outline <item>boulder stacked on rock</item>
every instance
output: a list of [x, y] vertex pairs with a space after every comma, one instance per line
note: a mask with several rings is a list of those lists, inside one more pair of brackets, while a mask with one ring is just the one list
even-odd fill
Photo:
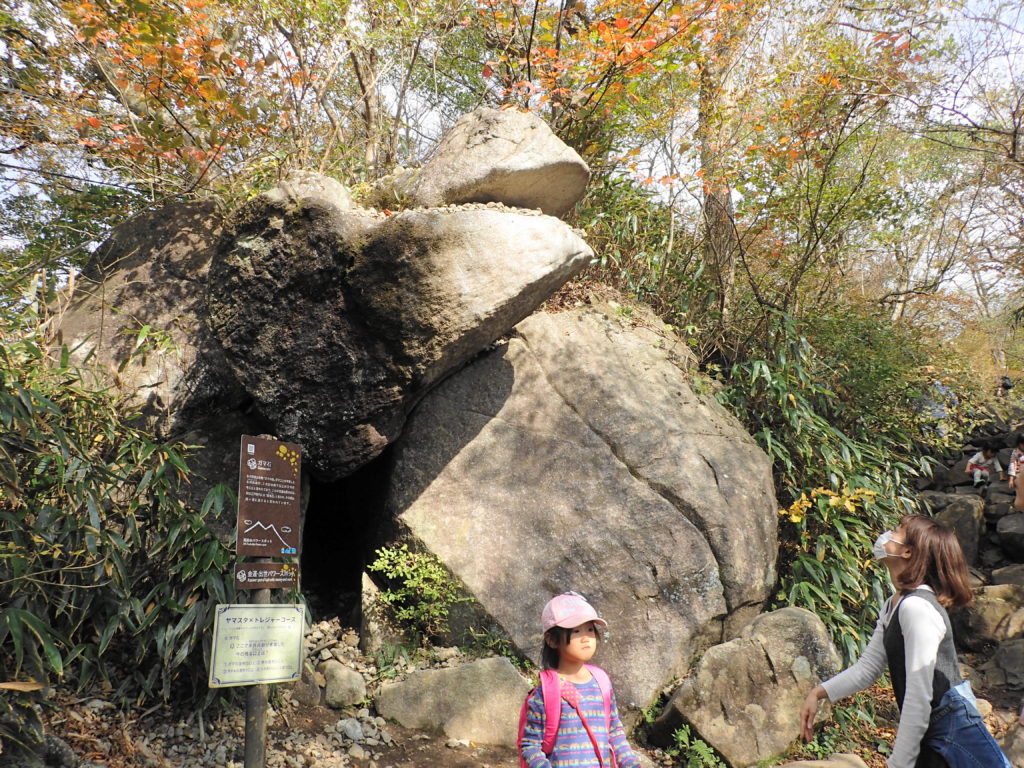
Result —
[[[118, 230], [97, 254], [65, 323], [65, 337], [121, 373], [121, 384], [145, 401], [148, 423], [162, 439], [184, 438], [201, 448], [194, 500], [213, 484], [235, 485], [239, 434], [271, 434], [303, 446], [303, 509], [315, 490], [349, 477], [394, 444], [394, 454], [379, 464], [384, 502], [366, 511], [366, 530], [389, 527], [435, 554], [474, 600], [459, 625], [497, 631], [523, 654], [537, 655], [541, 606], [552, 594], [574, 588], [588, 595], [614, 625], [599, 659], [612, 671], [627, 722], [653, 701], [667, 681], [686, 672], [696, 654], [724, 638], [734, 637], [757, 615], [774, 582], [777, 515], [769, 460], [737, 422], [709, 396], [693, 389], [686, 345], [645, 312], [589, 311], [531, 314], [594, 257], [579, 233], [559, 219], [582, 197], [590, 173], [583, 161], [534, 116], [513, 110], [481, 109], [459, 121], [421, 170], [398, 173], [374, 190], [379, 209], [360, 208], [338, 181], [306, 171], [296, 173], [226, 214], [209, 202], [167, 207]], [[304, 674], [304, 697], [344, 707], [365, 695], [354, 675], [326, 658]], [[174, 342], [167, 354], [131, 357], [141, 327], [149, 338]], [[443, 726], [464, 716], [452, 710]]]
[[400, 434], [408, 409], [430, 386], [515, 325], [591, 259], [591, 250], [568, 226], [551, 217], [499, 208], [409, 211], [387, 217], [342, 211], [318, 198], [305, 198], [299, 206], [261, 195], [230, 219], [227, 245], [211, 267], [208, 321], [236, 376], [275, 431], [301, 443], [318, 477], [335, 480], [364, 465]]
[[[542, 211], [563, 212], [581, 197], [589, 172], [579, 158], [534, 117], [511, 111], [482, 110], [466, 117], [442, 143], [423, 182], [432, 191], [417, 204], [445, 206], [395, 212], [358, 208], [338, 181], [303, 170], [226, 216], [211, 202], [171, 205], [119, 227], [99, 250], [80, 281], [62, 328], [66, 340], [101, 364], [120, 371], [120, 384], [144, 401], [147, 424], [163, 438], [189, 437], [223, 456], [237, 450], [237, 437], [219, 436], [221, 422], [242, 422], [246, 431], [274, 434], [303, 444], [307, 465], [322, 480], [344, 477], [376, 456], [399, 434], [407, 411], [430, 386], [509, 330], [589, 262], [593, 252], [571, 228]], [[148, 336], [174, 345], [167, 353], [131, 358], [142, 328]]]
[[427, 163], [420, 170], [402, 169], [378, 183], [371, 198], [374, 204], [382, 208], [425, 206], [498, 201], [510, 206], [537, 209], [548, 215], [561, 216], [570, 210], [583, 195], [590, 176], [589, 168], [576, 152], [559, 140], [542, 120], [532, 113], [508, 109], [481, 108], [462, 117], [442, 140]]

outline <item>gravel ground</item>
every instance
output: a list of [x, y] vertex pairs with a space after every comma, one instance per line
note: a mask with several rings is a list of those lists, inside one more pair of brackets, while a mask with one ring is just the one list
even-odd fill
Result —
[[[48, 731], [71, 750], [53, 749], [50, 765], [73, 768], [243, 768], [245, 715], [243, 704], [211, 714], [160, 705], [124, 712], [108, 701], [101, 690], [84, 695], [58, 690], [51, 693], [44, 717]], [[512, 749], [482, 746], [406, 729], [385, 721], [363, 705], [340, 709], [302, 702], [294, 686], [277, 686], [272, 691], [267, 720], [266, 768], [518, 768], [518, 759]], [[341, 627], [337, 619], [316, 623], [306, 637], [307, 659], [314, 664], [335, 659], [360, 673], [366, 681], [369, 701], [381, 682], [403, 677], [418, 669], [453, 666], [469, 660], [457, 647], [371, 658], [359, 652], [356, 631]], [[891, 740], [895, 714], [890, 688], [872, 688], [880, 717], [875, 728], [860, 734], [864, 743], [856, 750], [871, 768], [884, 768], [884, 758], [877, 750], [876, 743]], [[985, 720], [997, 737], [1016, 727], [1016, 697], [1004, 690], [979, 691], [994, 707]], [[672, 765], [659, 751], [647, 753], [653, 764]], [[816, 756], [805, 752], [798, 757], [808, 759]], [[8, 765], [0, 756], [0, 766]]]
[[[100, 698], [76, 698], [58, 693], [53, 711], [47, 717], [49, 731], [67, 743], [84, 765], [111, 768], [242, 768], [244, 755], [244, 712], [238, 707], [209, 720], [194, 714], [174, 713], [162, 707], [141, 713], [124, 713]], [[366, 710], [340, 712], [285, 702], [280, 710], [269, 710], [266, 756], [267, 768], [425, 768], [429, 766], [513, 768], [519, 764], [512, 750], [479, 746], [406, 730], [377, 718]], [[354, 722], [365, 734], [362, 743], [354, 741], [345, 734], [354, 729]]]
[[[45, 716], [48, 732], [67, 744], [84, 766], [103, 766], [110, 768], [242, 768], [244, 757], [244, 703], [213, 714], [159, 706], [126, 713], [105, 699], [102, 691], [84, 695], [59, 690], [52, 692]], [[514, 768], [519, 762], [512, 749], [482, 746], [409, 730], [383, 720], [365, 706], [336, 709], [301, 702], [290, 684], [272, 687], [267, 717], [266, 768], [424, 768], [428, 766]], [[470, 659], [457, 648], [442, 648], [373, 658], [360, 653], [357, 634], [334, 619], [315, 623], [305, 637], [307, 658], [312, 666], [334, 659], [363, 675], [370, 700], [381, 683], [399, 678], [419, 669], [455, 666]], [[58, 761], [55, 754], [52, 763], [79, 768], [67, 755]], [[322, 688], [323, 676], [317, 673]]]

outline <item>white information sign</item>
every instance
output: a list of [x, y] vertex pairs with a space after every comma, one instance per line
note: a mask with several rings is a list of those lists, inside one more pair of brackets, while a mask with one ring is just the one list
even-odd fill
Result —
[[209, 687], [213, 688], [295, 681], [300, 677], [304, 628], [304, 607], [300, 604], [274, 605], [240, 604], [220, 604], [216, 609]]

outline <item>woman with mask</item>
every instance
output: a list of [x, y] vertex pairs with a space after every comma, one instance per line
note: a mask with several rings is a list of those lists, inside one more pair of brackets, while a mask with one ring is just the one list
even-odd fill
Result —
[[800, 711], [801, 736], [809, 741], [820, 700], [827, 697], [831, 703], [873, 685], [887, 667], [901, 716], [887, 768], [931, 768], [948, 764], [952, 768], [1010, 768], [1010, 764], [983, 723], [968, 683], [961, 679], [947, 608], [967, 605], [972, 601], [966, 562], [955, 534], [931, 518], [919, 515], [905, 516], [895, 530], [880, 534], [873, 547], [874, 556], [886, 565], [896, 593], [886, 601], [867, 648], [854, 665], [810, 691]]

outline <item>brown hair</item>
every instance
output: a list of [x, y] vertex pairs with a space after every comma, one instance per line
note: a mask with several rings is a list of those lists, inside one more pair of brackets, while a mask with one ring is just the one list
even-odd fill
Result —
[[903, 572], [896, 578], [896, 586], [903, 594], [922, 584], [926, 584], [934, 590], [938, 600], [945, 607], [957, 607], [969, 605], [973, 597], [968, 581], [968, 567], [959, 541], [951, 530], [932, 518], [922, 515], [913, 514], [902, 517], [900, 524], [904, 531], [905, 543], [912, 551]]

